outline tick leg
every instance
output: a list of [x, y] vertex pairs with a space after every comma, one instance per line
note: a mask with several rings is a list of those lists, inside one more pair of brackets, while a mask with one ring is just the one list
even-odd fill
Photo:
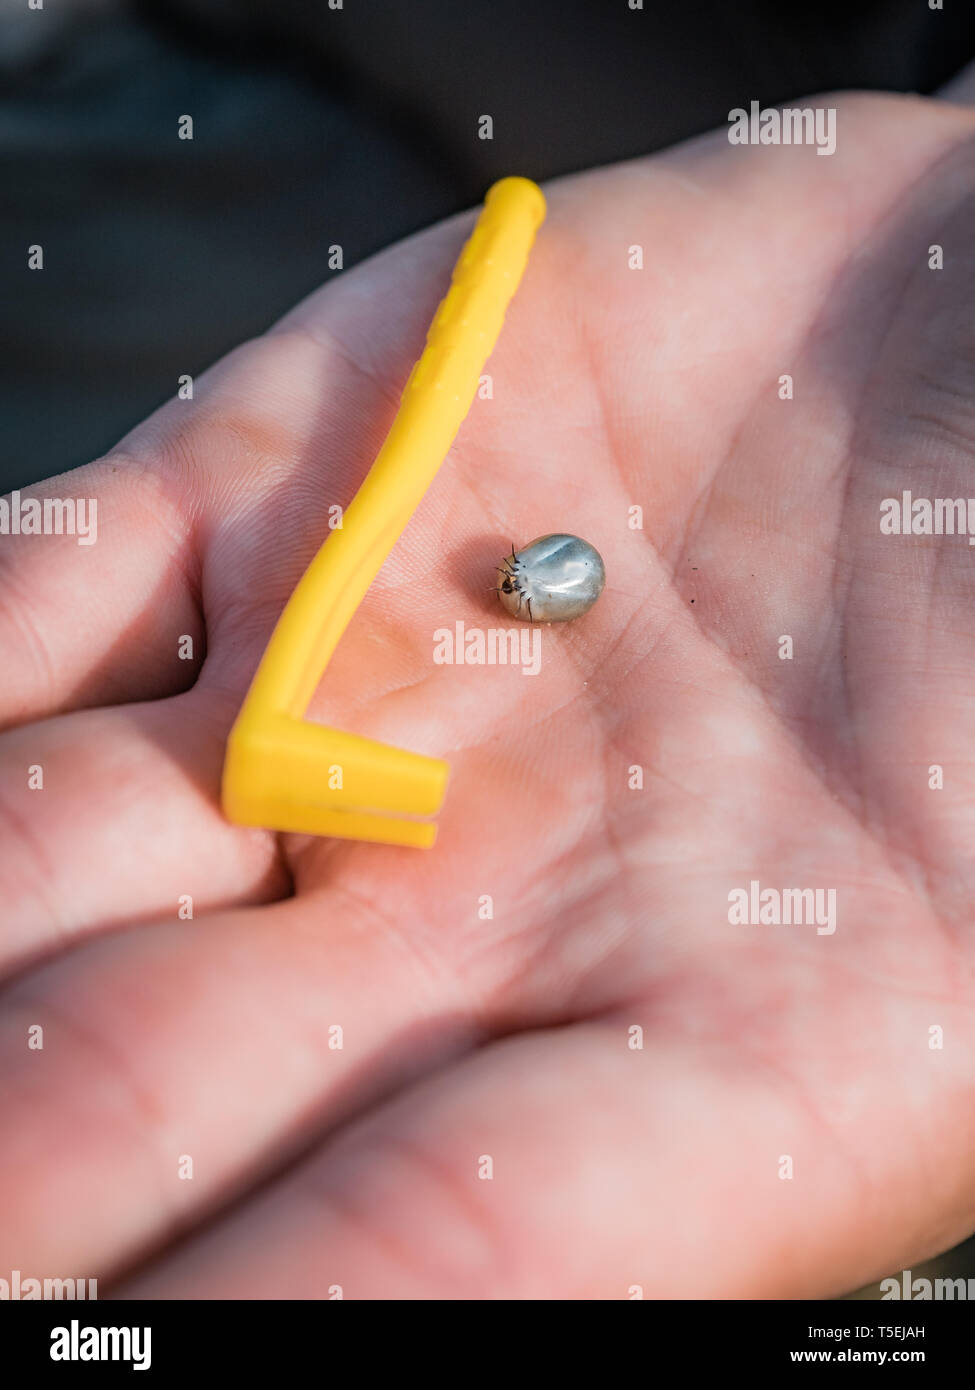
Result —
[[529, 618], [530, 623], [533, 623], [533, 619], [531, 609], [531, 600], [528, 596], [527, 603]]

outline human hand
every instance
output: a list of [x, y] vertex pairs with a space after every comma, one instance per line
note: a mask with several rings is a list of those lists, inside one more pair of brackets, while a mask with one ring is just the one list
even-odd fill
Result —
[[[327, 530], [328, 506], [347, 503], [378, 449], [472, 216], [438, 226], [333, 281], [262, 338], [241, 347], [97, 463], [30, 492], [98, 499], [98, 539], [5, 537], [0, 555], [2, 893], [4, 990], [0, 1018], [0, 1268], [95, 1277], [121, 1294], [199, 1297], [541, 1297], [834, 1295], [954, 1243], [975, 1225], [973, 946], [972, 554], [963, 537], [881, 536], [883, 497], [967, 497], [975, 443], [972, 425], [975, 115], [928, 100], [854, 95], [838, 99], [838, 150], [730, 147], [723, 132], [662, 155], [560, 181], [489, 369], [495, 397], [476, 401], [447, 462], [340, 643], [309, 713], [335, 726], [450, 760], [452, 777], [432, 852], [270, 834], [227, 825], [217, 803], [224, 741], [277, 615]], [[488, 588], [506, 545], [559, 529], [584, 535], [605, 557], [608, 587], [593, 612], [572, 625], [541, 629], [541, 671], [433, 663], [436, 629], [507, 625]], [[836, 889], [836, 931], [729, 923], [729, 892], [760, 886]], [[928, 269], [930, 244], [945, 246], [945, 270]], [[196, 661], [178, 659], [181, 635], [194, 636]]]

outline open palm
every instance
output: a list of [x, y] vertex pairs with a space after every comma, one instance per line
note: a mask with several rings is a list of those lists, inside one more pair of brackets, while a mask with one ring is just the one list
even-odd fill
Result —
[[[217, 804], [224, 740], [274, 622], [296, 580], [373, 459], [472, 218], [454, 218], [337, 279], [261, 339], [243, 346], [96, 464], [31, 491], [98, 499], [98, 542], [13, 536], [2, 543], [2, 931], [0, 1269], [93, 1277], [125, 1294], [184, 1296], [592, 1297], [835, 1294], [943, 1248], [975, 1227], [975, 986], [971, 904], [975, 883], [975, 561], [964, 537], [882, 536], [879, 505], [886, 496], [967, 497], [975, 447], [975, 115], [921, 99], [855, 96], [838, 100], [837, 150], [730, 147], [723, 135], [548, 187], [549, 213], [490, 367], [494, 397], [477, 400], [444, 467], [364, 602], [323, 679], [311, 717], [451, 762], [451, 783], [432, 852], [277, 835], [228, 826]], [[488, 587], [504, 550], [550, 530], [582, 534], [606, 559], [605, 595], [578, 623], [540, 628], [541, 671], [434, 662], [437, 629], [508, 624]], [[729, 922], [729, 895], [751, 885], [835, 891], [835, 928]], [[944, 270], [929, 269], [930, 245], [944, 246]]]

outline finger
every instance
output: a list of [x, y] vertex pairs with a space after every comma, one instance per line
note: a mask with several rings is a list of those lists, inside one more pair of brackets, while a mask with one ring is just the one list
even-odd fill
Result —
[[[873, 1167], [867, 1185], [853, 1154], [865, 1120], [877, 1128], [872, 1095], [855, 1079], [837, 1089], [824, 1122], [775, 1068], [754, 1064], [720, 1046], [673, 1044], [661, 1032], [644, 1051], [628, 1047], [631, 1019], [615, 1019], [500, 1041], [420, 1084], [348, 1129], [256, 1198], [119, 1287], [120, 1297], [235, 1298], [479, 1298], [790, 1297], [836, 1295], [897, 1264], [923, 1229], [942, 1234], [966, 1219], [954, 1172], [944, 1192], [927, 1191], [919, 1210], [917, 1178], [890, 1189]], [[794, 1179], [782, 1180], [782, 1153], [794, 1159]]]
[[190, 917], [216, 906], [268, 899], [289, 890], [290, 878], [279, 860], [274, 836], [231, 826], [221, 814], [217, 797], [226, 731], [234, 710], [197, 690], [166, 701], [75, 713], [20, 727], [0, 737], [0, 818], [3, 852], [0, 856], [0, 893], [4, 906], [0, 945], [0, 974], [91, 932], [153, 916]]
[[[0, 651], [5, 675], [0, 688], [0, 728], [72, 709], [157, 697], [187, 688], [196, 677], [203, 655], [203, 628], [195, 598], [196, 580], [190, 529], [167, 482], [131, 461], [102, 461], [35, 485], [0, 501], [4, 535], [0, 535]], [[35, 506], [43, 533], [32, 531]]]
[[[12, 1176], [0, 1189], [0, 1268], [83, 1268], [98, 1279], [186, 1226], [290, 1156], [312, 1136], [422, 1067], [474, 1040], [465, 1005], [452, 978], [434, 975], [409, 946], [409, 921], [387, 923], [336, 892], [309, 910], [294, 899], [263, 909], [216, 914], [203, 920], [155, 925], [101, 938], [6, 987], [0, 1024], [0, 1170]], [[30, 1045], [30, 1028], [42, 1027], [43, 1050]]]
[[[0, 696], [0, 727], [73, 709], [163, 696], [188, 688], [200, 669], [205, 639], [199, 604], [216, 627], [228, 620], [234, 632], [215, 660], [218, 680], [232, 664], [231, 684], [245, 686], [279, 609], [327, 531], [328, 506], [347, 503], [380, 443], [417, 346], [417, 336], [375, 328], [383, 305], [362, 292], [360, 274], [352, 286], [317, 298], [317, 333], [284, 326], [235, 350], [195, 381], [193, 400], [174, 399], [150, 417], [99, 462], [32, 487], [6, 501], [7, 533], [0, 535], [0, 648], [6, 673]], [[361, 360], [328, 333], [329, 305], [351, 298], [378, 346], [375, 365]], [[59, 517], [62, 534], [27, 534], [26, 511], [47, 504]], [[428, 307], [421, 291], [415, 310], [419, 319]], [[9, 533], [16, 512], [18, 533]]]
[[[439, 227], [417, 240], [404, 263], [414, 272], [392, 320], [382, 285], [403, 284], [402, 263], [394, 256], [370, 293], [371, 265], [315, 295], [313, 307], [297, 310], [270, 333], [235, 350], [195, 381], [193, 400], [172, 400], [125, 438], [104, 460], [25, 490], [17, 508], [19, 518], [26, 497], [68, 504], [96, 525], [86, 534], [7, 534], [0, 537], [0, 646], [6, 677], [0, 696], [0, 727], [82, 707], [157, 697], [188, 688], [199, 670], [207, 640], [208, 677], [242, 694], [281, 607], [328, 530], [331, 506], [347, 505], [382, 441], [464, 229]], [[205, 639], [197, 599], [208, 613]]]

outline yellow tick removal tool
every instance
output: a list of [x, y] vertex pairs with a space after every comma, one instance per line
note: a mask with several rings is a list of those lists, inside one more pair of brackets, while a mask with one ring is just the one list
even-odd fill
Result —
[[436, 475], [474, 399], [481, 371], [499, 336], [505, 312], [523, 274], [535, 234], [546, 213], [542, 190], [525, 178], [506, 178], [495, 184], [454, 269], [450, 287], [428, 330], [425, 348], [406, 382], [397, 414], [376, 459], [344, 515], [342, 528], [332, 531], [296, 587], [275, 628], [228, 739], [222, 783], [223, 812], [232, 822], [278, 830], [430, 848], [436, 837], [436, 825], [428, 819], [441, 809], [449, 770], [446, 762], [304, 720], [304, 715], [326, 665], [360, 602]]

